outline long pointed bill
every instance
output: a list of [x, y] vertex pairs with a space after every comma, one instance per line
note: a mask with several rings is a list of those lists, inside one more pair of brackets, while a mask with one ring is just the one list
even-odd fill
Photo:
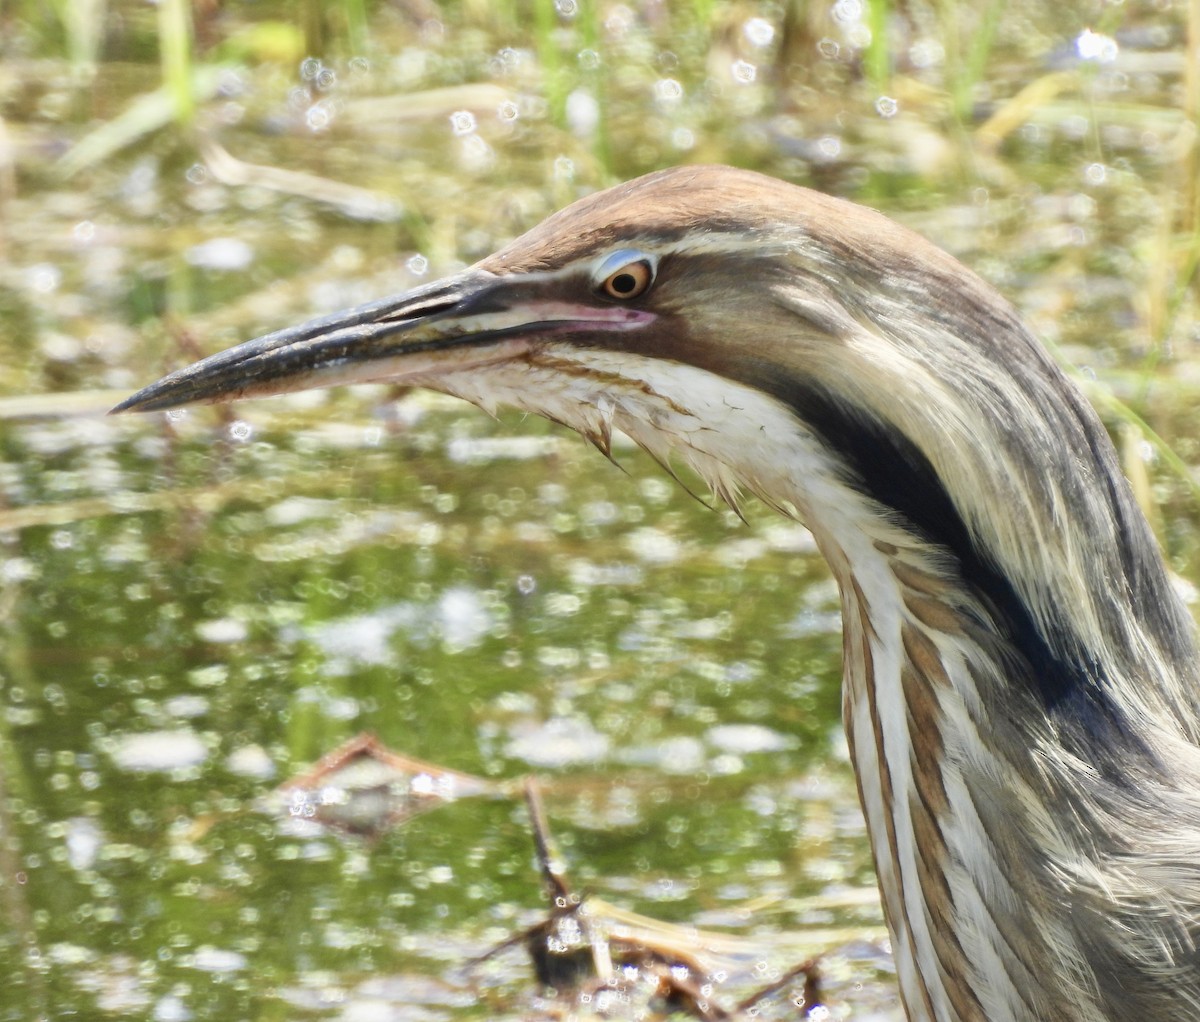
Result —
[[532, 277], [504, 277], [474, 269], [404, 294], [272, 333], [199, 361], [148, 386], [113, 408], [113, 413], [170, 409], [196, 403], [215, 403], [350, 383], [388, 381], [429, 385], [442, 375], [528, 356], [538, 340], [556, 334], [619, 331], [641, 327], [655, 318], [652, 313], [616, 305], [566, 302], [538, 295], [546, 282]]

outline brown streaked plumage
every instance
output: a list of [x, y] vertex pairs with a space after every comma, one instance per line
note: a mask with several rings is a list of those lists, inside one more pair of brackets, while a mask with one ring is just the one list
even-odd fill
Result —
[[734, 508], [745, 491], [809, 525], [841, 588], [844, 637], [844, 717], [893, 943], [902, 998], [912, 1022], [1114, 1022], [1131, 1019], [1200, 1021], [1200, 694], [1194, 633], [1096, 415], [998, 294], [946, 254], [875, 212], [754, 174], [715, 166], [662, 171], [579, 201], [474, 267], [435, 285], [254, 340], [173, 374], [129, 399], [118, 410], [147, 410], [373, 379], [398, 380], [459, 395], [486, 408], [509, 403], [569, 425], [608, 453], [612, 429], [623, 430], [661, 462], [688, 465]]

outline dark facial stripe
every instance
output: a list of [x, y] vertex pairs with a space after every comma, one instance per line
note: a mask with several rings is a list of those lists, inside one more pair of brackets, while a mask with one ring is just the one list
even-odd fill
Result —
[[1110, 697], [1110, 682], [1097, 662], [1053, 648], [1039, 628], [1028, 606], [980, 543], [970, 533], [929, 461], [907, 438], [868, 415], [835, 400], [815, 388], [788, 381], [778, 397], [788, 403], [846, 465], [848, 480], [867, 496], [896, 514], [900, 523], [930, 543], [947, 551], [957, 562], [961, 579], [986, 609], [994, 627], [1024, 663], [1013, 663], [1009, 681], [1030, 687], [1053, 718], [1069, 732], [1076, 732], [1086, 747], [1079, 749], [1108, 776], [1121, 776], [1117, 756], [1134, 748], [1147, 753], [1126, 718]]

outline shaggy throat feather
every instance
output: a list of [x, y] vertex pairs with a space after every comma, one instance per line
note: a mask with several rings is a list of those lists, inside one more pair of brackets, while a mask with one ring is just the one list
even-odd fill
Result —
[[809, 526], [830, 563], [864, 564], [869, 558], [852, 554], [877, 540], [927, 550], [957, 569], [960, 582], [975, 595], [988, 619], [979, 622], [1019, 655], [1028, 669], [1015, 673], [1033, 687], [1048, 713], [1069, 720], [1087, 745], [1128, 747], [1133, 731], [1108, 696], [1100, 665], [1051, 647], [1026, 602], [966, 525], [928, 459], [907, 438], [858, 409], [849, 408], [810, 385], [782, 380], [773, 396], [689, 365], [625, 353], [565, 346], [535, 360], [496, 364], [487, 374], [449, 374], [426, 382], [435, 388], [463, 397], [493, 414], [504, 405], [535, 413], [575, 429], [611, 457], [611, 432], [621, 430], [673, 475], [677, 464], [698, 476], [717, 498], [738, 512], [744, 492], [752, 494], [780, 512]]

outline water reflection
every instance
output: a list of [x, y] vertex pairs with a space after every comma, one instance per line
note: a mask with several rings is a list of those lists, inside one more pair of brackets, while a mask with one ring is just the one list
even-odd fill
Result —
[[[525, 827], [500, 806], [461, 804], [384, 839], [367, 857], [330, 833], [278, 831], [257, 809], [272, 775], [315, 759], [349, 730], [375, 729], [408, 753], [477, 773], [483, 786], [532, 768], [566, 773], [547, 789], [551, 815], [573, 822], [561, 836], [582, 881], [635, 909], [692, 917], [715, 889], [700, 876], [742, 876], [737, 900], [785, 896], [777, 912], [807, 883], [779, 885], [780, 871], [748, 871], [741, 859], [789, 861], [798, 802], [778, 782], [813, 768], [836, 714], [837, 620], [805, 650], [736, 642], [743, 620], [757, 637], [788, 632], [799, 604], [770, 597], [794, 578], [806, 539], [785, 528], [736, 549], [737, 574], [725, 569], [725, 543], [746, 544], [746, 527], [732, 517], [676, 502], [670, 489], [630, 453], [631, 479], [551, 430], [515, 446], [501, 439], [514, 423], [488, 424], [429, 399], [415, 432], [371, 446], [361, 430], [331, 434], [332, 446], [277, 426], [298, 413], [246, 409], [255, 443], [213, 449], [208, 415], [193, 415], [149, 446], [137, 424], [107, 440], [31, 425], [14, 435], [63, 460], [61, 474], [25, 474], [28, 503], [94, 500], [96, 482], [161, 495], [154, 511], [89, 509], [75, 522], [27, 527], [6, 575], [27, 654], [26, 685], [8, 685], [8, 727], [33, 754], [22, 785], [44, 790], [14, 816], [35, 932], [90, 997], [101, 977], [113, 987], [103, 1002], [131, 1012], [246, 1012], [246, 972], [283, 979], [315, 954], [337, 972], [378, 969], [395, 938], [346, 941], [345, 931], [425, 934], [461, 947], [463, 962], [496, 941], [495, 921], [536, 903]], [[783, 729], [762, 683], [796, 680], [824, 662], [828, 681]], [[88, 893], [69, 917], [52, 915], [47, 901], [69, 876]], [[102, 946], [155, 966], [149, 979], [87, 949]], [[854, 884], [870, 882], [861, 844], [839, 873]], [[454, 430], [445, 462], [407, 454]], [[467, 468], [473, 483], [450, 499], [450, 476]], [[467, 996], [454, 982], [437, 987], [454, 1003]], [[55, 622], [65, 622], [72, 645], [53, 639]], [[444, 971], [417, 952], [409, 967]], [[363, 441], [346, 468], [346, 436]], [[198, 1001], [195, 975], [208, 976]]]

